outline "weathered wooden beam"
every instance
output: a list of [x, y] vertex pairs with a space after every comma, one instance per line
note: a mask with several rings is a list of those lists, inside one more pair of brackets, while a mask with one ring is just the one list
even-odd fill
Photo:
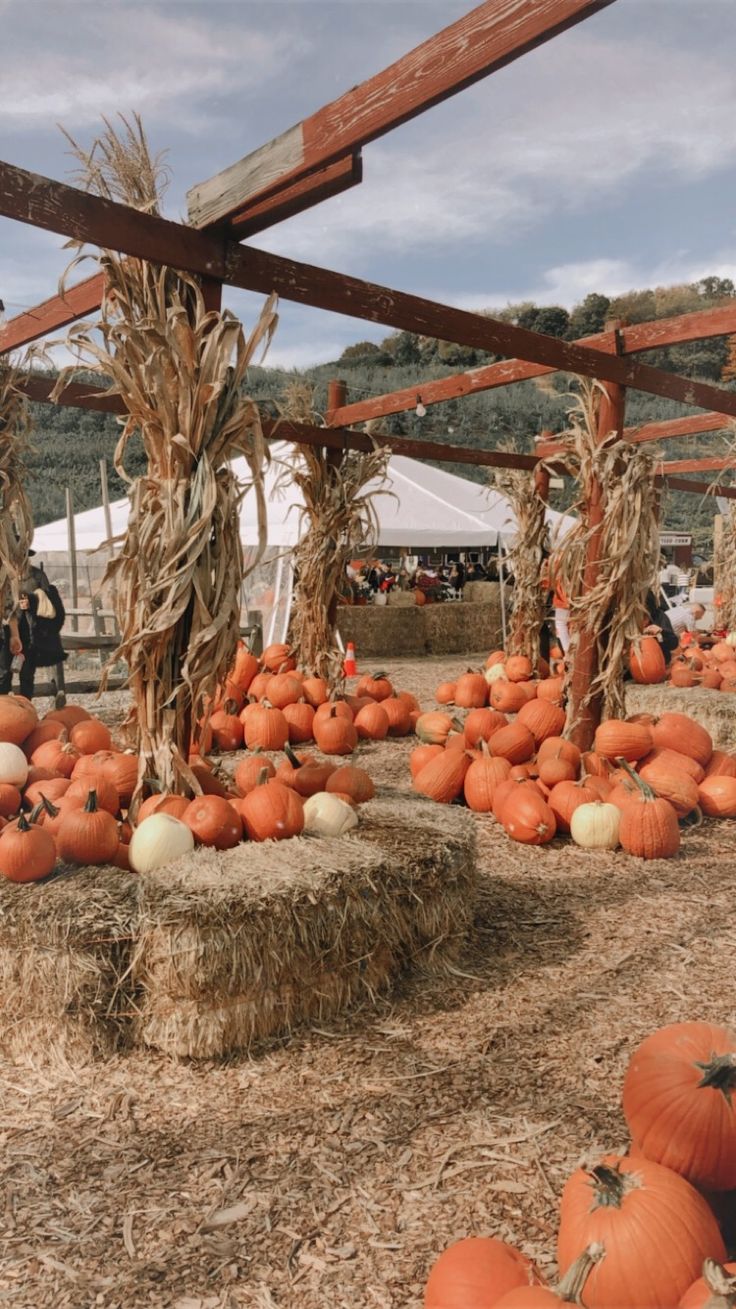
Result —
[[355, 151], [316, 173], [295, 183], [267, 199], [250, 203], [231, 218], [228, 224], [228, 233], [237, 239], [241, 240], [298, 214], [359, 184], [362, 179], [362, 159], [359, 151]]
[[[631, 443], [642, 443], [672, 439], [677, 439], [730, 428], [733, 421], [721, 414], [712, 412], [699, 415], [689, 416], [679, 419], [667, 419], [640, 425], [624, 428], [624, 438]], [[554, 440], [539, 447], [540, 457], [550, 457], [560, 452], [561, 446]]]
[[0, 214], [134, 256], [188, 270], [244, 289], [269, 295], [273, 291], [288, 300], [505, 355], [529, 359], [552, 368], [629, 386], [691, 405], [736, 416], [736, 393], [640, 364], [627, 357], [606, 354], [473, 313], [232, 242], [221, 242], [218, 238], [40, 177], [0, 162]]
[[692, 482], [686, 479], [667, 476], [668, 477], [655, 479], [673, 490], [697, 494], [701, 496], [715, 495], [719, 497], [736, 499], [736, 485], [720, 485], [716, 487], [709, 483]]
[[[425, 407], [552, 373], [554, 369], [517, 359], [503, 361], [471, 369], [439, 379], [434, 379], [379, 396], [373, 396], [349, 404], [334, 414], [332, 422], [336, 425], [351, 425], [414, 408], [418, 393]], [[575, 344], [608, 353], [631, 354], [665, 346], [736, 333], [736, 300], [728, 305], [626, 327], [618, 332], [608, 331], [578, 339]]]
[[718, 471], [730, 469], [736, 470], [736, 454], [729, 455], [667, 461], [658, 465], [657, 471], [662, 475], [666, 476], [680, 473]]
[[[378, 443], [391, 449], [393, 453], [415, 458], [477, 466], [534, 469], [538, 462], [537, 456], [485, 450], [407, 438], [382, 435], [376, 439]], [[364, 433], [342, 429], [324, 428], [282, 420], [273, 420], [263, 417], [262, 422], [264, 434], [268, 439], [320, 446], [338, 451], [353, 450], [368, 452], [374, 449], [376, 441]], [[92, 385], [70, 382], [63, 390], [57, 403], [64, 405], [106, 413], [122, 414], [126, 412], [119, 396], [101, 393]], [[31, 401], [50, 404], [55, 379], [30, 374], [22, 381], [22, 389]], [[553, 471], [564, 472], [563, 466], [553, 466]]]
[[187, 195], [190, 222], [200, 228], [222, 223], [254, 197], [262, 198], [335, 161], [338, 157], [365, 145], [472, 84], [606, 6], [612, 0], [487, 0], [389, 66], [246, 157], [191, 189]]
[[102, 274], [95, 275], [66, 289], [63, 295], [58, 294], [7, 321], [0, 329], [0, 354], [22, 347], [95, 311], [100, 305], [103, 293], [104, 279]]

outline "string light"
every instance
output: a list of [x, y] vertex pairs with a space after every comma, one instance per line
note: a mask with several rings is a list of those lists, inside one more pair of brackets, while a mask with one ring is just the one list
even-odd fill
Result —
[[424, 405], [421, 400], [421, 397], [418, 393], [415, 412], [417, 417], [422, 418], [426, 416], [427, 411]]

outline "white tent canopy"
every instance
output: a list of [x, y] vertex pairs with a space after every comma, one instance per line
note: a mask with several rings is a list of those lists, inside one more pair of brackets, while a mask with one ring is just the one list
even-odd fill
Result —
[[[512, 539], [516, 530], [511, 504], [501, 495], [480, 484], [403, 456], [395, 455], [390, 460], [385, 492], [374, 502], [379, 522], [378, 546], [420, 550], [441, 547], [464, 549], [495, 546], [499, 538]], [[302, 531], [301, 498], [293, 482], [282, 488], [276, 485], [292, 447], [282, 442], [271, 448], [273, 462], [266, 473], [269, 548], [284, 549], [296, 544]], [[74, 515], [77, 552], [96, 551], [107, 539], [105, 516], [102, 506]], [[37, 528], [32, 543], [39, 556], [68, 552], [68, 527], [66, 518]], [[250, 492], [244, 499], [241, 510], [241, 537], [245, 547], [258, 545], [256, 497]], [[121, 536], [126, 531], [129, 507], [127, 498], [110, 504], [113, 537]], [[547, 515], [552, 533], [571, 521], [550, 510]], [[245, 460], [235, 460], [233, 469], [246, 480], [248, 472]]]

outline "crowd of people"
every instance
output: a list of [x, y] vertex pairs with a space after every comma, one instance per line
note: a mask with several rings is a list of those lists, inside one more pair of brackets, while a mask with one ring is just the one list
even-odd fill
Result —
[[485, 566], [480, 561], [465, 563], [458, 561], [435, 565], [421, 562], [416, 556], [404, 556], [399, 567], [394, 567], [388, 563], [380, 560], [363, 564], [354, 560], [347, 568], [347, 575], [353, 599], [370, 599], [381, 593], [387, 593], [394, 589], [423, 591], [430, 600], [447, 601], [461, 598], [466, 583], [474, 581], [498, 580], [497, 566], [494, 561]]

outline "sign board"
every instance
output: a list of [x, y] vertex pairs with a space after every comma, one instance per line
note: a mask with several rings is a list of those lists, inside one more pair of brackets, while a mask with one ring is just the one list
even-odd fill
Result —
[[660, 535], [660, 544], [663, 546], [677, 547], [678, 546], [688, 546], [692, 544], [692, 535], [686, 533], [662, 532]]

